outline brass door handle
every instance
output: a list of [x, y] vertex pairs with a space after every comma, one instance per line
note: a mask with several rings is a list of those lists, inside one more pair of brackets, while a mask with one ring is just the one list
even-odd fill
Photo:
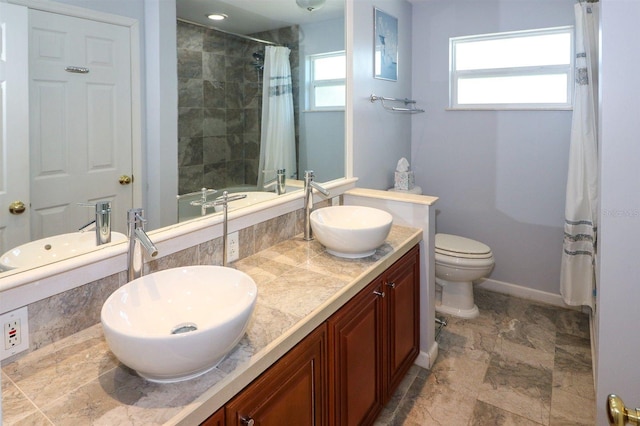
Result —
[[11, 203], [10, 202], [9, 209], [10, 213], [16, 215], [22, 214], [26, 209], [26, 208], [25, 204], [21, 201], [15, 201]]
[[630, 409], [626, 408], [621, 398], [614, 394], [610, 394], [607, 399], [607, 412], [610, 425], [615, 426], [623, 426], [629, 423], [640, 425], [640, 408]]
[[132, 177], [125, 175], [123, 175], [119, 177], [119, 183], [122, 185], [126, 185], [130, 184], [133, 180]]

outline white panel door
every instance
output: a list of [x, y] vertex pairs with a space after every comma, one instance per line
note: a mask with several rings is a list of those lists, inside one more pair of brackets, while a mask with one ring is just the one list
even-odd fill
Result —
[[[25, 7], [0, 2], [0, 254], [29, 240], [29, 152], [28, 113], [28, 13]], [[14, 201], [22, 201], [27, 208], [23, 214], [10, 214], [9, 205]]]
[[33, 239], [76, 230], [93, 218], [94, 210], [77, 205], [102, 200], [112, 200], [112, 229], [126, 233], [126, 210], [132, 207], [133, 185], [120, 185], [119, 176], [132, 174], [131, 74], [129, 29], [121, 26], [46, 12], [31, 10], [29, 14], [30, 39], [29, 54], [30, 99], [31, 229]]

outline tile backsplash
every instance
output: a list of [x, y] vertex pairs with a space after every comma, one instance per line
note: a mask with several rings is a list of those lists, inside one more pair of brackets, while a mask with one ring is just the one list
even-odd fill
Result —
[[[112, 292], [127, 282], [127, 275], [124, 271], [33, 303], [28, 305], [29, 323], [29, 350], [3, 360], [2, 366], [14, 361], [30, 352], [41, 348], [96, 324], [100, 322], [100, 311], [105, 301]], [[303, 232], [303, 208], [239, 230], [240, 260], [273, 245], [291, 238]], [[145, 273], [153, 272], [176, 267], [192, 265], [222, 265], [222, 238], [220, 237], [152, 261], [145, 265]], [[316, 203], [315, 208], [325, 207], [331, 204], [328, 200]]]

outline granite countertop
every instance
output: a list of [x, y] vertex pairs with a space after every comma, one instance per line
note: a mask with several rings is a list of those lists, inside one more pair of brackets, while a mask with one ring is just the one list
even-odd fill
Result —
[[355, 260], [338, 258], [328, 254], [317, 241], [303, 241], [301, 235], [236, 262], [232, 266], [249, 274], [259, 287], [255, 311], [246, 334], [238, 345], [215, 369], [195, 379], [171, 384], [158, 384], [145, 381], [119, 362], [110, 351], [104, 339], [100, 323], [36, 351], [2, 368], [2, 404], [3, 424], [114, 425], [198, 424], [223, 405], [365, 286], [422, 239], [422, 229], [393, 226], [387, 241], [370, 257]]

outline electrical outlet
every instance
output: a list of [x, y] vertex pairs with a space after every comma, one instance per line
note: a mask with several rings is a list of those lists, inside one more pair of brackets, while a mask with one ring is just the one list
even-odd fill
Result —
[[21, 322], [19, 318], [13, 319], [9, 322], [4, 324], [4, 330], [5, 350], [8, 350], [20, 344], [22, 335], [21, 332]]
[[28, 311], [26, 306], [16, 310], [0, 315], [0, 324], [2, 327], [4, 345], [0, 351], [0, 360], [4, 359], [23, 351], [29, 349]]
[[239, 235], [238, 231], [232, 233], [228, 234], [227, 239], [227, 261], [232, 262], [239, 259]]

